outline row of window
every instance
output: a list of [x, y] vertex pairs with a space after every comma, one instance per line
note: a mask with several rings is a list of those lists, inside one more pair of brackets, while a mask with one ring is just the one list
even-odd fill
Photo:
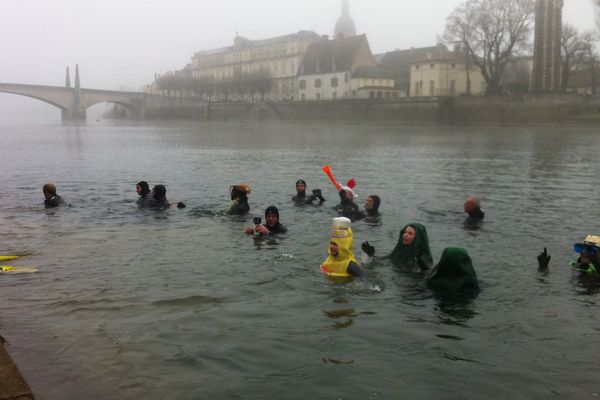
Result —
[[[330, 79], [330, 87], [338, 87], [339, 83], [338, 77], [334, 77]], [[314, 88], [321, 88], [322, 86], [322, 80], [320, 79], [315, 79], [314, 82]], [[306, 89], [307, 85], [306, 80], [303, 79], [299, 81], [299, 88], [302, 89]], [[349, 78], [348, 74], [346, 73], [344, 77], [345, 84], [346, 82], [347, 84]]]
[[[422, 65], [416, 64], [414, 67], [414, 69], [419, 70], [421, 66]], [[451, 63], [450, 66], [451, 69], [453, 69], [457, 66], [456, 65], [455, 63]], [[430, 69], [434, 69], [435, 67], [435, 63], [431, 63], [430, 65]]]
[[[388, 98], [386, 99], [394, 98], [398, 98], [399, 96], [398, 92], [392, 92], [386, 91], [388, 92], [376, 91], [369, 91], [369, 99], [375, 99], [375, 98], [379, 99]], [[334, 100], [338, 99], [337, 92], [332, 92], [332, 99]], [[306, 96], [303, 92], [300, 96], [301, 101], [306, 101]], [[352, 97], [355, 98], [357, 97], [357, 91], [353, 89], [352, 93]], [[316, 93], [316, 100], [321, 100], [322, 98], [320, 93]], [[347, 98], [348, 96], [347, 92], [344, 92], [343, 98]]]

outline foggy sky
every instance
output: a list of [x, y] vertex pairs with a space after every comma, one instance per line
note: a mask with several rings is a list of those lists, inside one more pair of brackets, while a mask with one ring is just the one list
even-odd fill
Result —
[[[201, 50], [231, 45], [236, 32], [250, 39], [259, 39], [307, 30], [313, 30], [320, 34], [331, 34], [341, 9], [341, 0], [105, 0], [101, 1], [81, 0], [2, 0], [0, 11], [0, 82], [64, 85], [66, 65], [80, 64], [82, 87], [106, 89], [126, 88], [136, 91], [153, 80], [154, 74], [184, 67], [194, 53]], [[446, 16], [464, 0], [350, 0], [350, 11], [359, 33], [367, 33], [373, 53], [379, 53], [392, 50], [435, 45], [437, 36], [443, 33]], [[565, 0], [564, 20], [584, 31], [595, 27], [591, 0]]]

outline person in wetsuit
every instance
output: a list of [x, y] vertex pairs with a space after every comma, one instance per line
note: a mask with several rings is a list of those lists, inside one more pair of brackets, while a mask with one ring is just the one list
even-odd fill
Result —
[[476, 273], [473, 267], [471, 258], [465, 250], [461, 248], [446, 248], [443, 252], [441, 257], [438, 263], [426, 278], [425, 281], [426, 286], [440, 295], [449, 295], [453, 296], [460, 295], [475, 295], [479, 290], [479, 284]]
[[[433, 263], [426, 228], [422, 224], [414, 223], [410, 223], [403, 228], [400, 232], [400, 236], [397, 244], [393, 251], [388, 255], [378, 259], [388, 259], [393, 263], [395, 267], [404, 269], [426, 271], [430, 269]], [[374, 257], [375, 253], [375, 248], [367, 241], [362, 243], [361, 248], [369, 257]]]
[[[571, 261], [569, 264], [574, 270], [579, 272], [581, 277], [587, 277], [600, 278], [600, 236], [593, 235], [589, 235], [584, 239], [583, 243], [575, 243], [574, 248], [575, 252], [579, 253], [579, 257], [575, 260]], [[547, 271], [551, 257], [548, 253], [546, 247], [537, 257], [538, 263], [538, 269], [541, 271]]]
[[158, 184], [154, 186], [152, 190], [152, 200], [150, 208], [158, 210], [164, 210], [170, 208], [170, 204], [166, 197], [166, 186]]
[[364, 206], [366, 215], [364, 220], [369, 223], [379, 223], [381, 219], [380, 213], [378, 211], [381, 201], [380, 196], [375, 195], [368, 196]]
[[484, 218], [485, 214], [481, 208], [480, 199], [472, 196], [468, 196], [464, 204], [464, 211], [468, 214], [468, 218], [475, 220], [481, 220]]
[[244, 184], [237, 185], [230, 186], [230, 195], [233, 202], [227, 213], [230, 215], [242, 215], [247, 214], [250, 208], [248, 201], [248, 194], [250, 194], [251, 190], [249, 186]]
[[351, 188], [345, 186], [340, 189], [339, 193], [340, 199], [340, 203], [335, 208], [342, 216], [348, 218], [352, 221], [356, 221], [365, 217], [365, 214], [360, 210], [358, 206], [354, 201], [357, 196]]
[[153, 201], [152, 194], [151, 189], [150, 191], [149, 184], [145, 181], [141, 181], [136, 184], [136, 191], [139, 196], [137, 203], [138, 207], [142, 208], [151, 207]]
[[318, 197], [320, 205], [327, 200], [323, 197], [320, 189], [315, 189], [312, 191], [312, 195], [307, 197], [306, 192], [307, 186], [305, 180], [299, 179], [296, 183], [296, 195], [292, 197], [293, 201], [299, 204], [312, 204]]
[[258, 223], [253, 227], [248, 227], [245, 232], [248, 234], [256, 233], [260, 235], [267, 236], [286, 233], [287, 229], [284, 225], [280, 223], [279, 219], [280, 217], [278, 208], [275, 206], [269, 206], [265, 211], [265, 223], [263, 224]]
[[52, 183], [48, 183], [43, 185], [43, 189], [44, 201], [45, 208], [54, 208], [59, 207], [65, 205], [65, 202], [61, 196], [56, 193], [57, 190], [55, 185]]
[[350, 219], [344, 217], [334, 218], [331, 237], [328, 249], [328, 257], [320, 266], [321, 271], [333, 277], [341, 277], [362, 276], [363, 272], [353, 253], [353, 236]]

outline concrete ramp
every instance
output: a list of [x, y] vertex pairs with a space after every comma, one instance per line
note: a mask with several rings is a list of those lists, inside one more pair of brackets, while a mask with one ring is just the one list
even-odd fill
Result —
[[0, 336], [0, 400], [27, 400], [34, 399], [34, 396], [29, 386], [21, 374], [14, 362], [5, 348]]

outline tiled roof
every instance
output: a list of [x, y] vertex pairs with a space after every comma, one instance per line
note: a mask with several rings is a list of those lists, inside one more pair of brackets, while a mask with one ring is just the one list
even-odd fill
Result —
[[365, 35], [316, 42], [309, 45], [304, 56], [300, 69], [300, 74], [305, 75], [346, 71], [351, 70], [355, 60], [362, 46], [367, 44]]
[[196, 53], [194, 57], [204, 56], [230, 52], [234, 50], [237, 47], [241, 49], [258, 48], [296, 41], [305, 40], [303, 41], [320, 40], [321, 36], [312, 31], [299, 31], [297, 33], [259, 40], [251, 40], [238, 35], [234, 40], [234, 46], [228, 46], [215, 49], [205, 50]]

